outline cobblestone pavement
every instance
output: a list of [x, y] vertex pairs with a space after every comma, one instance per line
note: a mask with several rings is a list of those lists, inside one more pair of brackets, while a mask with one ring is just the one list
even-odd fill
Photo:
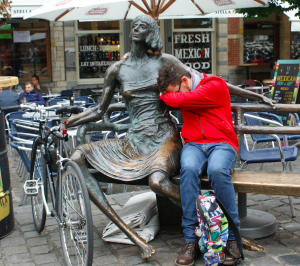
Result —
[[[0, 266], [17, 265], [27, 266], [40, 265], [48, 266], [53, 265], [65, 265], [62, 257], [58, 226], [54, 218], [47, 218], [45, 230], [40, 234], [35, 231], [32, 219], [31, 208], [28, 200], [27, 205], [19, 208], [18, 203], [22, 189], [22, 185], [16, 171], [17, 162], [10, 158], [10, 175], [12, 183], [14, 208], [14, 215], [16, 224], [14, 232], [0, 241]], [[294, 200], [296, 212], [296, 218], [291, 218], [290, 208], [288, 202], [288, 197], [284, 196], [273, 196], [248, 194], [248, 206], [251, 208], [269, 212], [276, 217], [278, 230], [272, 236], [254, 241], [262, 246], [266, 249], [262, 252], [257, 252], [245, 250], [246, 259], [239, 265], [256, 265], [260, 266], [265, 265], [271, 266], [276, 265], [300, 265], [300, 198]], [[175, 266], [174, 262], [184, 242], [181, 230], [161, 230], [151, 243], [156, 247], [156, 254], [146, 261], [141, 258], [136, 247], [130, 245], [107, 243], [102, 240], [102, 232], [109, 220], [92, 204], [94, 232], [94, 256], [93, 265], [109, 265], [113, 266], [120, 265], [150, 265]], [[120, 209], [130, 197], [142, 191], [114, 194], [108, 196], [109, 201], [116, 210]], [[281, 171], [281, 164], [265, 164], [264, 170]], [[294, 171], [300, 173], [299, 158], [294, 164]], [[202, 258], [196, 260], [195, 266], [204, 265]], [[139, 190], [148, 188], [133, 187], [128, 190]], [[257, 170], [259, 166], [250, 166], [250, 170]], [[123, 190], [116, 188], [116, 192]]]

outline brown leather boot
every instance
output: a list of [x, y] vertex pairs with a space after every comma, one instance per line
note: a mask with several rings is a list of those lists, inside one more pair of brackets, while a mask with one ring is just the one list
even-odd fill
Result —
[[[241, 262], [241, 255], [237, 245], [237, 242], [234, 240], [228, 240], [227, 243], [226, 247], [230, 254], [234, 256], [236, 258], [240, 258], [237, 260], [237, 264]], [[226, 256], [224, 262], [223, 261], [222, 265], [233, 265], [235, 259], [231, 258]]]
[[181, 250], [180, 254], [174, 263], [178, 266], [193, 266], [194, 264], [194, 259], [196, 258], [200, 251], [197, 243], [185, 243], [184, 247]]

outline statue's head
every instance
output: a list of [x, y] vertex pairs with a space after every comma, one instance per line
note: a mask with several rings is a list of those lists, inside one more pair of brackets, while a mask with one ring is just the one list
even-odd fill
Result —
[[129, 36], [130, 40], [130, 42], [134, 41], [134, 32], [136, 31], [135, 26], [139, 23], [146, 24], [148, 28], [145, 32], [147, 34], [145, 39], [145, 43], [146, 43], [148, 49], [152, 50], [154, 52], [158, 51], [159, 52], [162, 50], [163, 46], [158, 26], [154, 19], [151, 16], [147, 15], [140, 15], [142, 16], [137, 16], [134, 20], [132, 24], [132, 28], [131, 32]]

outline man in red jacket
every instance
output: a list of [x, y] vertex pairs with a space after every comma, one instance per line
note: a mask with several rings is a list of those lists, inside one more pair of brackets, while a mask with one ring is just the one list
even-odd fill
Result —
[[[196, 210], [196, 201], [197, 195], [201, 193], [201, 175], [206, 172], [217, 197], [221, 201], [228, 211], [236, 224], [239, 228], [238, 210], [235, 201], [235, 194], [231, 178], [231, 174], [236, 163], [238, 147], [238, 140], [233, 128], [230, 98], [229, 91], [227, 84], [224, 80], [216, 76], [211, 76], [191, 70], [188, 71], [179, 64], [167, 63], [159, 70], [159, 76], [157, 80], [159, 89], [162, 93], [160, 99], [164, 101], [168, 106], [179, 108], [182, 114], [184, 123], [182, 128], [181, 135], [184, 140], [185, 144], [181, 153], [180, 188], [181, 200], [183, 212], [182, 222], [184, 237], [186, 242], [179, 256], [175, 262], [178, 266], [194, 264], [194, 259], [198, 251], [197, 238], [194, 232], [198, 222]], [[237, 258], [241, 257], [233, 232], [229, 227], [229, 240], [227, 243], [227, 248], [230, 253]], [[234, 259], [226, 257], [223, 265], [233, 265]]]

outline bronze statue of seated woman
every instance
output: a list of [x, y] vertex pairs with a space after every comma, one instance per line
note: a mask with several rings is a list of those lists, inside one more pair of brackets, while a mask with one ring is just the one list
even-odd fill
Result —
[[[169, 181], [171, 177], [179, 173], [180, 163], [180, 154], [182, 147], [180, 135], [170, 116], [168, 107], [159, 99], [160, 94], [157, 85], [158, 70], [166, 63], [173, 62], [188, 68], [172, 55], [159, 53], [163, 47], [157, 24], [152, 17], [146, 15], [136, 17], [132, 24], [130, 39], [132, 43], [132, 48], [127, 58], [112, 65], [106, 71], [103, 91], [100, 102], [97, 106], [88, 110], [69, 119], [67, 127], [81, 125], [77, 134], [77, 143], [82, 144], [86, 131], [107, 130], [118, 132], [127, 131], [126, 137], [122, 139], [103, 140], [78, 146], [70, 158], [79, 165], [84, 174], [91, 201], [105, 214], [137, 245], [143, 258], [149, 258], [155, 251], [154, 247], [148, 244], [123, 222], [107, 201], [96, 178], [89, 172], [88, 168], [94, 168], [104, 177], [122, 182], [130, 182], [143, 179], [147, 179], [149, 187], [157, 194], [175, 199], [180, 200], [180, 188]], [[107, 111], [116, 87], [121, 91], [131, 120], [130, 125], [121, 125], [105, 123], [106, 120], [104, 116], [104, 123], [89, 123], [100, 119]], [[245, 96], [265, 100], [261, 97], [231, 86], [230, 91], [240, 96]], [[117, 103], [116, 107], [123, 107]]]

